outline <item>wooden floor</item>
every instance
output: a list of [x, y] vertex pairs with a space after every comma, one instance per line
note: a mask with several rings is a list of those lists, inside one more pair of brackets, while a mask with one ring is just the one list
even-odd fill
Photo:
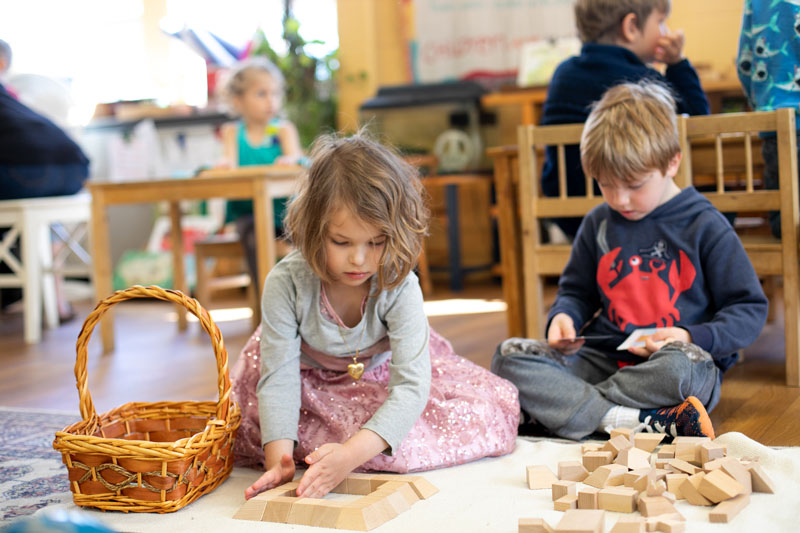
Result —
[[[115, 306], [116, 352], [102, 356], [98, 331], [90, 343], [88, 367], [89, 388], [97, 410], [102, 412], [130, 401], [203, 400], [215, 397], [215, 364], [210, 341], [197, 323], [190, 323], [187, 331], [178, 333], [174, 308], [169, 304], [151, 301], [133, 301]], [[711, 415], [717, 434], [738, 431], [767, 445], [800, 445], [800, 390], [784, 386], [783, 327], [779, 315], [777, 322], [768, 324], [759, 340], [745, 352], [745, 360], [726, 373], [720, 404]], [[25, 345], [22, 334], [23, 320], [21, 312], [0, 314], [0, 406], [55, 409], [78, 411], [78, 397], [74, 378], [75, 342], [83, 320], [93, 306], [89, 301], [75, 303], [79, 317], [54, 330], [44, 331], [44, 341], [36, 345]], [[432, 299], [443, 314], [429, 317], [431, 325], [453, 343], [457, 353], [487, 368], [495, 346], [506, 337], [505, 313], [501, 311], [480, 312], [480, 306], [501, 304], [501, 289], [497, 283], [474, 283], [458, 294], [439, 289]], [[219, 322], [232, 365], [251, 332], [249, 318]], [[244, 305], [244, 298], [235, 305]]]

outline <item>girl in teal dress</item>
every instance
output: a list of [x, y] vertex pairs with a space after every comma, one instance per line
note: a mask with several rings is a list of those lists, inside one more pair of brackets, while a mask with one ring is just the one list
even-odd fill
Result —
[[[284, 90], [284, 79], [279, 69], [269, 61], [257, 57], [249, 60], [233, 73], [226, 86], [226, 90], [234, 110], [241, 118], [237, 122], [224, 125], [221, 130], [225, 160], [224, 166], [233, 167], [255, 165], [286, 164], [290, 165], [297, 164], [304, 157], [295, 125], [280, 116]], [[234, 222], [245, 250], [251, 274], [257, 272], [256, 263], [252, 200], [231, 200], [227, 202], [225, 223]], [[287, 198], [273, 199], [273, 208], [276, 231], [281, 234]]]

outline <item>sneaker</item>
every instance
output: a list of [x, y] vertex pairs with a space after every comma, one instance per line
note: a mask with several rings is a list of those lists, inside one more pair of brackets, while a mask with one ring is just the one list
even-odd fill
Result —
[[654, 433], [664, 433], [673, 437], [680, 436], [695, 436], [715, 438], [712, 422], [702, 403], [695, 396], [690, 396], [681, 404], [671, 408], [645, 409], [640, 410], [639, 420], [644, 427], [643, 431]]

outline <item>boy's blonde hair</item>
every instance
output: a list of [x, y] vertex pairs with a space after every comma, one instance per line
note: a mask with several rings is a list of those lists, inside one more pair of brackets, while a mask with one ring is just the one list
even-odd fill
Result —
[[629, 183], [635, 182], [637, 178], [656, 169], [665, 174], [670, 163], [680, 149], [674, 100], [666, 86], [654, 81], [645, 80], [638, 83], [628, 83], [615, 86], [608, 90], [599, 101], [595, 103], [585, 125], [580, 144], [581, 162], [585, 174], [594, 178]]
[[638, 29], [643, 29], [645, 21], [654, 8], [668, 15], [671, 7], [671, 0], [576, 0], [574, 7], [576, 24], [581, 41], [585, 43], [614, 44], [620, 32], [620, 24], [629, 13], [635, 13]]
[[393, 288], [400, 284], [416, 264], [427, 229], [429, 215], [417, 169], [406, 162], [390, 149], [368, 138], [362, 131], [350, 137], [320, 136], [314, 143], [310, 157], [312, 162], [296, 196], [289, 204], [284, 225], [290, 238], [319, 277], [325, 281], [331, 280], [327, 267], [326, 246], [331, 218], [339, 209], [346, 209], [362, 221], [375, 226], [386, 238], [386, 244], [379, 261], [377, 291]]

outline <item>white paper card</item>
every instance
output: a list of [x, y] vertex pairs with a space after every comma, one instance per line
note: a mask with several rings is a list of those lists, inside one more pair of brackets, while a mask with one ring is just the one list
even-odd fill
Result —
[[647, 338], [660, 329], [661, 328], [640, 328], [635, 330], [627, 337], [625, 341], [618, 346], [616, 350], [626, 350], [632, 347], [643, 347]]

